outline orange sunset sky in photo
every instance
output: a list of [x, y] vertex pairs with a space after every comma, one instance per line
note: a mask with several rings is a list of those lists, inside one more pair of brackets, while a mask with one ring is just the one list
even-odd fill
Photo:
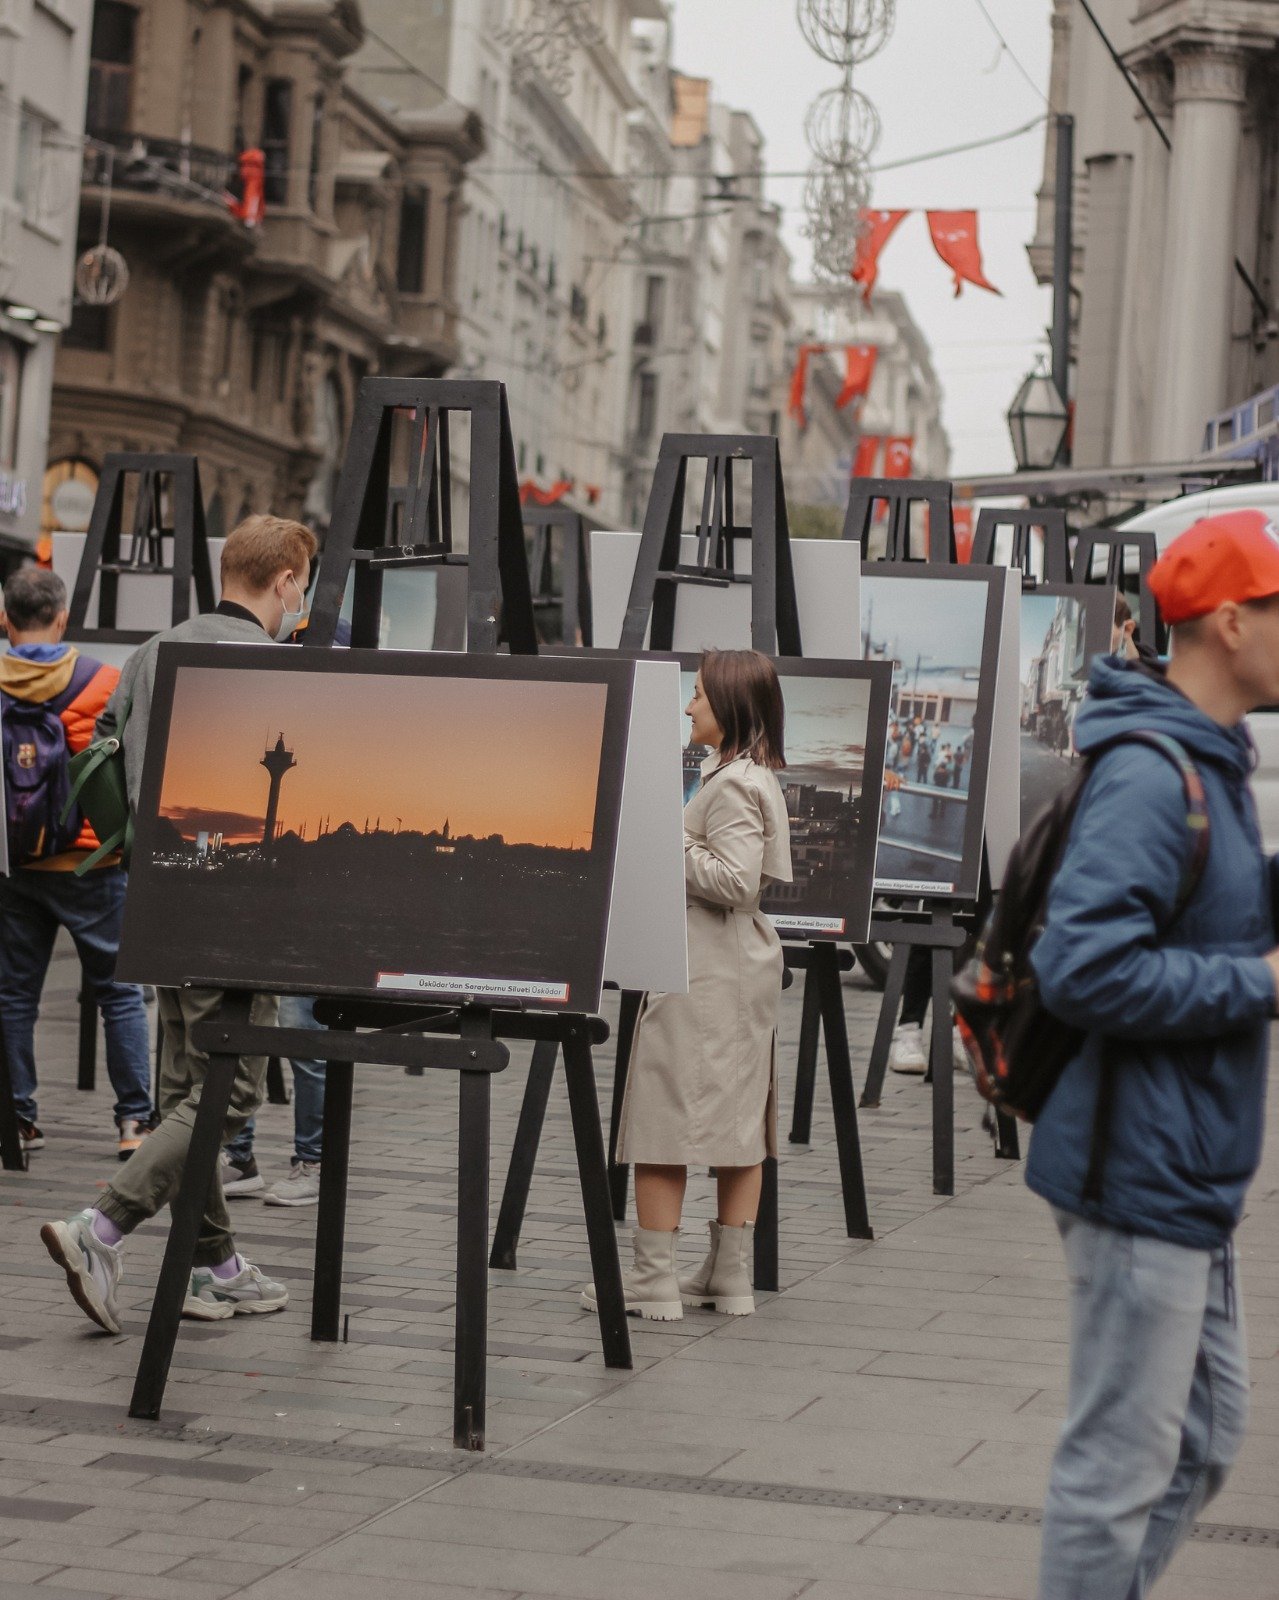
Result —
[[342, 822], [408, 831], [437, 831], [448, 819], [453, 835], [500, 833], [507, 842], [589, 848], [592, 838], [607, 690], [604, 684], [515, 682], [511, 680], [184, 668], [178, 674], [159, 812], [191, 839], [199, 829], [222, 831], [228, 844], [261, 837], [270, 781], [260, 759], [281, 733], [297, 764], [282, 781], [278, 818], [285, 831], [306, 828], [306, 839], [314, 839], [322, 818], [335, 830]]

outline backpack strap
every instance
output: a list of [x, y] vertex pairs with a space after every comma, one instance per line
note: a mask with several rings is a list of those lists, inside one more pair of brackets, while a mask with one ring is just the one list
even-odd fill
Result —
[[[1205, 788], [1201, 777], [1182, 744], [1171, 736], [1153, 731], [1138, 730], [1106, 743], [1103, 750], [1127, 743], [1140, 743], [1159, 752], [1177, 768], [1182, 784], [1186, 807], [1186, 823], [1192, 846], [1185, 860], [1173, 909], [1162, 932], [1167, 933], [1184, 913], [1202, 881], [1210, 850], [1210, 827]], [[1116, 1087], [1116, 1075], [1110, 1039], [1102, 1037], [1100, 1049], [1099, 1078], [1087, 1169], [1080, 1197], [1086, 1202], [1099, 1203], [1102, 1197], [1104, 1168], [1109, 1149]]]
[[93, 658], [78, 654], [73, 664], [71, 677], [66, 688], [45, 702], [46, 707], [59, 716], [76, 701], [101, 669], [102, 664]]

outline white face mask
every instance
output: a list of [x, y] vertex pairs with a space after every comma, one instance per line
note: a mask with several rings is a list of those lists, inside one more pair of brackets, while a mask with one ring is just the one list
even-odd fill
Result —
[[294, 575], [290, 573], [290, 578], [298, 594], [299, 609], [295, 611], [285, 610], [274, 637], [277, 642], [285, 642], [298, 627], [308, 612], [305, 598]]

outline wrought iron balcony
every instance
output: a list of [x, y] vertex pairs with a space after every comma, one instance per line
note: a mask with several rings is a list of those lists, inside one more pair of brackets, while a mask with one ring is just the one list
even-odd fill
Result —
[[87, 187], [113, 187], [134, 191], [169, 194], [178, 199], [224, 205], [224, 195], [237, 167], [233, 155], [188, 143], [131, 133], [91, 134], [85, 141], [82, 184]]

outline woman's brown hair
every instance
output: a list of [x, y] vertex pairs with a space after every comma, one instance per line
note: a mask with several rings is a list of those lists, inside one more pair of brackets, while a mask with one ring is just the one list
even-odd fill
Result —
[[700, 665], [702, 685], [713, 715], [725, 735], [720, 751], [725, 762], [746, 753], [759, 765], [775, 770], [786, 767], [783, 744], [784, 706], [780, 684], [773, 663], [765, 654], [751, 650], [715, 650], [704, 653]]

